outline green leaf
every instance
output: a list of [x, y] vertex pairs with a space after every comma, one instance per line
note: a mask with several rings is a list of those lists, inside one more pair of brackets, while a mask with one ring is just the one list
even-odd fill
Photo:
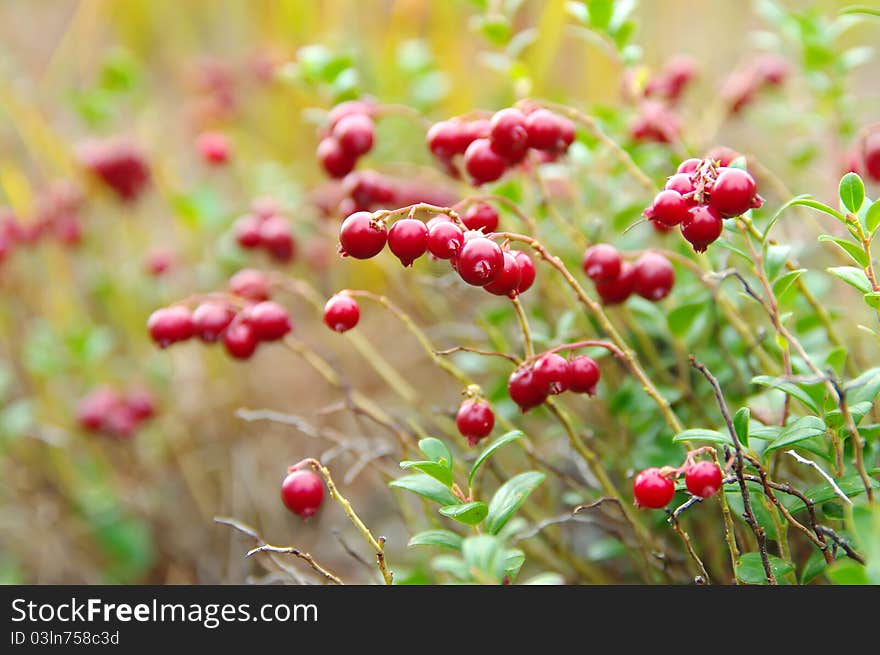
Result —
[[[839, 497], [831, 485], [827, 482], [810, 488], [803, 493], [815, 506]], [[859, 475], [855, 474], [841, 479], [836, 480], [837, 485], [848, 498], [856, 497], [866, 491]], [[780, 498], [792, 514], [805, 509], [805, 504], [800, 499], [790, 496]], [[880, 482], [872, 478], [871, 485], [873, 489], [880, 489]], [[869, 477], [880, 474], [880, 469], [875, 469], [868, 471]]]
[[863, 293], [868, 293], [872, 291], [870, 282], [863, 271], [854, 267], [833, 267], [827, 269], [827, 271]]
[[768, 279], [775, 279], [779, 274], [789, 257], [791, 250], [790, 246], [773, 244], [767, 247], [765, 257], [764, 266]]
[[545, 572], [537, 575], [522, 583], [526, 585], [538, 585], [542, 586], [553, 585], [565, 585], [565, 580], [560, 574], [551, 572]]
[[704, 312], [708, 305], [706, 301], [702, 300], [697, 302], [689, 303], [677, 307], [668, 313], [667, 317], [667, 321], [670, 332], [676, 336], [680, 336], [684, 335], [699, 317]]
[[673, 443], [677, 443], [685, 441], [697, 441], [722, 444], [728, 444], [732, 446], [733, 442], [729, 435], [714, 430], [704, 429], [689, 429], [678, 434], [673, 437]]
[[743, 407], [736, 412], [733, 421], [734, 428], [738, 438], [742, 445], [748, 447], [749, 441], [750, 408], [746, 407]]
[[880, 228], [880, 200], [876, 200], [869, 208], [865, 216], [865, 224], [868, 231], [872, 236], [879, 226]]
[[515, 578], [525, 562], [525, 555], [523, 551], [519, 549], [507, 549], [504, 554], [504, 564], [505, 574], [510, 577], [511, 580]]
[[419, 440], [419, 448], [428, 459], [439, 464], [443, 465], [451, 471], [453, 467], [453, 458], [448, 448], [444, 442], [432, 437]]
[[419, 470], [437, 480], [447, 487], [451, 487], [454, 481], [452, 472], [444, 465], [433, 461], [404, 461], [399, 464], [402, 469], [409, 469], [413, 468]]
[[876, 309], [880, 309], [880, 292], [870, 292], [865, 294], [864, 294], [863, 298], [868, 306]]
[[764, 452], [765, 455], [777, 450], [790, 446], [802, 441], [816, 437], [824, 436], [828, 426], [819, 418], [814, 416], [806, 416], [798, 419], [784, 428], [776, 440], [769, 444]]
[[444, 506], [450, 505], [459, 504], [460, 500], [455, 497], [447, 487], [428, 475], [424, 474], [414, 474], [400, 478], [389, 483], [389, 487], [403, 489], [432, 500]]
[[800, 585], [806, 585], [823, 573], [828, 565], [821, 550], [815, 550], [808, 559], [800, 576]]
[[494, 495], [490, 503], [486, 520], [486, 529], [491, 534], [497, 534], [510, 519], [537, 486], [543, 482], [546, 476], [543, 472], [535, 471], [528, 471], [513, 477], [500, 487]]
[[867, 256], [862, 248], [856, 244], [846, 239], [823, 234], [818, 237], [819, 242], [831, 242], [836, 245], [856, 263], [863, 268], [867, 266], [869, 262]]
[[483, 501], [475, 501], [467, 503], [447, 506], [440, 508], [439, 512], [443, 515], [465, 524], [470, 525], [477, 525], [485, 518], [488, 512], [488, 506]]
[[466, 581], [470, 579], [470, 575], [469, 568], [462, 559], [456, 556], [445, 554], [441, 554], [434, 557], [431, 561], [431, 566], [435, 571], [449, 574], [461, 581]]
[[501, 540], [492, 535], [477, 535], [465, 539], [462, 546], [464, 560], [470, 571], [476, 570], [482, 573], [493, 581], [500, 584], [503, 580], [505, 573], [505, 554]]
[[777, 298], [783, 295], [792, 285], [807, 269], [795, 269], [784, 274], [775, 281], [772, 288], [774, 294]]
[[771, 228], [780, 217], [783, 212], [793, 206], [802, 206], [814, 209], [832, 216], [842, 223], [846, 222], [845, 218], [842, 214], [831, 207], [822, 203], [812, 199], [808, 194], [804, 194], [795, 197], [784, 204], [772, 217], [764, 231], [764, 244], [767, 245], [767, 241]]
[[854, 213], [858, 212], [864, 200], [865, 192], [864, 183], [858, 174], [851, 172], [843, 176], [839, 185], [839, 195], [842, 203], [850, 212]]
[[[754, 552], [743, 554], [737, 564], [736, 571], [737, 578], [742, 582], [748, 584], [767, 584], [766, 574], [762, 562], [760, 553]], [[795, 569], [793, 564], [770, 554], [768, 557], [771, 569], [778, 580]]]
[[485, 461], [498, 450], [505, 445], [519, 439], [525, 435], [521, 430], [513, 430], [499, 437], [487, 446], [478, 457], [471, 468], [468, 478], [468, 486], [472, 485], [475, 474]]
[[854, 585], [862, 586], [871, 584], [865, 567], [855, 561], [848, 559], [841, 559], [829, 567], [826, 574], [834, 585], [856, 586]]
[[803, 389], [794, 383], [789, 381], [775, 378], [768, 376], [755, 376], [750, 383], [770, 388], [777, 389], [798, 400], [816, 414], [820, 413], [819, 407], [809, 394]]
[[463, 540], [461, 536], [451, 531], [437, 529], [439, 530], [430, 530], [421, 532], [413, 536], [408, 543], [408, 546], [438, 546], [455, 550], [460, 550]]

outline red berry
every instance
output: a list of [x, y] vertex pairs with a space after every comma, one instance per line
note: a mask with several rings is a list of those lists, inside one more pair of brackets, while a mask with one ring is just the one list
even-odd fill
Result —
[[568, 386], [570, 391], [577, 393], [586, 393], [590, 395], [594, 395], [596, 386], [600, 378], [600, 370], [597, 364], [591, 357], [584, 355], [580, 355], [573, 358], [569, 361], [569, 369]]
[[270, 285], [268, 277], [262, 272], [252, 269], [243, 269], [231, 277], [228, 284], [229, 290], [233, 294], [251, 301], [258, 302], [266, 300], [270, 297]]
[[111, 408], [104, 421], [102, 428], [107, 435], [124, 438], [131, 436], [138, 426], [139, 421], [134, 412], [125, 404], [121, 402]]
[[636, 506], [643, 508], [659, 509], [666, 506], [673, 498], [675, 491], [674, 482], [662, 474], [659, 468], [650, 468], [640, 472], [634, 479], [633, 489]]
[[521, 281], [521, 275], [519, 266], [513, 254], [508, 251], [503, 251], [503, 266], [501, 271], [495, 279], [490, 283], [484, 286], [484, 289], [493, 295], [514, 297], [520, 292], [518, 291]]
[[702, 160], [698, 158], [689, 158], [681, 163], [677, 168], [676, 173], [685, 173], [689, 174], [695, 172], [702, 162]]
[[711, 206], [724, 217], [738, 216], [749, 210], [752, 206], [752, 202], [756, 191], [756, 184], [754, 179], [747, 171], [736, 168], [721, 168], [712, 188], [709, 202]]
[[77, 419], [81, 427], [90, 431], [97, 431], [101, 429], [112, 409], [121, 403], [121, 396], [116, 390], [108, 387], [101, 387], [94, 390], [81, 400], [77, 409]]
[[358, 324], [360, 316], [359, 306], [355, 299], [346, 293], [342, 292], [335, 295], [330, 298], [325, 305], [323, 313], [323, 319], [325, 324], [336, 332], [344, 332], [353, 328]]
[[498, 230], [499, 219], [499, 215], [496, 209], [490, 205], [483, 203], [478, 203], [469, 207], [462, 218], [462, 221], [469, 230], [481, 230], [486, 234], [492, 233]]
[[473, 139], [470, 136], [466, 125], [458, 121], [441, 121], [431, 126], [426, 137], [428, 146], [432, 153], [441, 160], [448, 160], [458, 154], [462, 154]]
[[597, 244], [588, 248], [585, 252], [582, 262], [582, 267], [586, 275], [595, 282], [615, 280], [620, 275], [622, 262], [619, 251], [613, 246], [609, 244]]
[[668, 226], [674, 226], [679, 224], [688, 217], [688, 210], [692, 203], [684, 199], [678, 191], [667, 189], [657, 194], [654, 199], [651, 207], [644, 212], [645, 216], [650, 219], [661, 223]]
[[247, 214], [237, 219], [234, 227], [235, 237], [237, 242], [241, 247], [249, 249], [254, 248], [260, 245], [260, 230], [263, 220], [262, 218], [254, 214]]
[[460, 227], [444, 216], [445, 220], [440, 220], [436, 217], [430, 220], [427, 225], [428, 229], [427, 246], [428, 251], [434, 256], [440, 259], [451, 259], [458, 253], [464, 242], [464, 234]]
[[172, 267], [174, 263], [174, 254], [169, 250], [162, 248], [157, 248], [147, 254], [145, 266], [147, 271], [150, 275], [158, 277], [168, 272]]
[[555, 114], [547, 109], [539, 108], [527, 115], [525, 125], [528, 135], [528, 146], [535, 149], [554, 152], [564, 149], [562, 120]]
[[387, 231], [384, 225], [374, 220], [371, 213], [363, 211], [349, 215], [342, 224], [340, 231], [340, 251], [343, 256], [349, 256], [359, 259], [369, 259], [381, 252], [387, 241]]
[[520, 408], [523, 413], [543, 403], [549, 394], [547, 387], [542, 385], [536, 377], [532, 366], [522, 366], [514, 371], [508, 379], [508, 392], [511, 398]]
[[352, 114], [342, 118], [337, 122], [332, 131], [332, 136], [338, 143], [340, 147], [347, 156], [354, 159], [367, 153], [372, 149], [374, 138], [374, 125], [371, 118], [363, 114]]
[[713, 207], [706, 205], [696, 205], [689, 210], [689, 217], [681, 225], [681, 232], [685, 239], [690, 242], [696, 252], [704, 252], [710, 244], [719, 238], [723, 230], [723, 221], [721, 216]]
[[160, 309], [153, 312], [149, 318], [147, 324], [148, 330], [152, 338], [161, 348], [165, 348], [173, 343], [189, 339], [193, 333], [193, 323], [190, 311], [185, 307], [179, 305]]
[[292, 323], [287, 311], [284, 307], [272, 301], [263, 301], [252, 306], [243, 312], [243, 319], [253, 330], [255, 337], [261, 341], [270, 341], [279, 340], [292, 330]]
[[539, 358], [534, 364], [533, 373], [536, 383], [539, 387], [548, 389], [550, 394], [557, 395], [563, 392], [569, 388], [570, 378], [570, 372], [569, 361], [561, 355], [554, 353], [549, 353]]
[[666, 297], [672, 289], [675, 278], [674, 270], [668, 259], [659, 253], [647, 252], [639, 257], [634, 266], [634, 279], [633, 290], [642, 297], [652, 301], [658, 301]]
[[456, 269], [461, 277], [465, 282], [474, 286], [485, 286], [493, 282], [502, 272], [504, 265], [504, 257], [501, 249], [494, 241], [482, 236], [477, 236], [472, 238], [467, 237], [455, 261]]
[[718, 163], [719, 166], [724, 167], [729, 166], [732, 162], [740, 157], [740, 153], [726, 146], [716, 146], [706, 153], [705, 158]]
[[316, 152], [319, 162], [329, 176], [335, 178], [343, 178], [354, 169], [356, 163], [356, 159], [348, 154], [341, 146], [337, 140], [331, 137], [325, 137], [319, 144]]
[[387, 240], [389, 248], [393, 254], [397, 256], [403, 266], [411, 266], [414, 260], [420, 257], [427, 251], [428, 230], [425, 224], [420, 220], [407, 218], [396, 221], [389, 230]]
[[325, 492], [322, 479], [317, 474], [310, 470], [301, 469], [289, 473], [282, 482], [281, 491], [282, 501], [289, 510], [303, 518], [307, 518], [315, 514], [322, 504]]
[[536, 275], [534, 263], [530, 257], [524, 252], [514, 250], [510, 252], [514, 257], [520, 270], [520, 282], [517, 290], [520, 295], [528, 290], [533, 285]]
[[479, 185], [499, 179], [504, 173], [507, 167], [507, 161], [504, 157], [493, 150], [488, 139], [481, 138], [473, 141], [468, 147], [464, 156], [465, 167], [475, 185]]
[[529, 134], [526, 127], [526, 116], [516, 108], [506, 108], [494, 114], [491, 121], [489, 137], [492, 149], [503, 157], [513, 162], [520, 161], [528, 150]]
[[262, 197], [254, 200], [251, 205], [252, 214], [259, 219], [264, 220], [280, 213], [280, 208], [274, 199], [270, 197]]
[[194, 334], [203, 341], [207, 343], [214, 343], [233, 320], [236, 314], [234, 309], [226, 303], [215, 301], [208, 301], [197, 306], [192, 316]]
[[375, 107], [372, 102], [364, 100], [350, 100], [341, 103], [332, 108], [328, 113], [327, 118], [328, 127], [331, 131], [341, 119], [353, 115], [361, 114], [370, 117], [375, 113]]
[[231, 146], [228, 139], [224, 134], [217, 132], [207, 132], [200, 135], [197, 140], [197, 147], [202, 157], [208, 164], [216, 166], [226, 164], [229, 160], [231, 152]]
[[702, 498], [708, 498], [715, 494], [722, 486], [722, 473], [719, 467], [715, 463], [707, 461], [701, 461], [688, 468], [685, 475], [685, 483], [688, 490], [695, 496]]
[[252, 326], [247, 322], [239, 320], [234, 320], [227, 328], [223, 335], [223, 340], [225, 348], [229, 355], [237, 359], [247, 359], [251, 357], [255, 351], [259, 341]]
[[633, 266], [628, 262], [623, 262], [621, 266], [619, 277], [609, 280], [596, 281], [595, 286], [597, 292], [604, 304], [609, 305], [620, 304], [627, 300], [631, 294], [633, 290], [635, 279], [635, 271]]
[[863, 146], [863, 155], [864, 165], [867, 175], [876, 181], [880, 182], [880, 131], [876, 131], [871, 133], [865, 138]]
[[291, 233], [290, 227], [286, 220], [279, 215], [274, 215], [264, 220], [259, 228], [259, 238], [261, 243], [275, 259], [284, 262], [290, 261], [294, 257], [296, 250], [296, 244]]
[[693, 192], [695, 189], [690, 173], [677, 173], [668, 179], [663, 189], [676, 191], [683, 196]]
[[476, 400], [467, 399], [461, 404], [456, 417], [456, 425], [461, 435], [468, 439], [469, 445], [474, 446], [477, 442], [490, 434], [494, 426], [494, 414], [489, 403], [482, 399]]
[[102, 141], [95, 141], [84, 144], [77, 153], [80, 160], [87, 169], [97, 177], [124, 201], [135, 201], [145, 189], [150, 179], [150, 172], [143, 153], [132, 144], [121, 139], [109, 139]]
[[152, 417], [155, 413], [155, 405], [152, 396], [145, 390], [142, 389], [129, 392], [124, 399], [124, 403], [137, 421], [143, 421]]
[[390, 181], [375, 171], [365, 170], [363, 171], [355, 171], [346, 176], [343, 182], [343, 190], [354, 202], [357, 207], [369, 208], [375, 206], [384, 206], [394, 202], [395, 190]]

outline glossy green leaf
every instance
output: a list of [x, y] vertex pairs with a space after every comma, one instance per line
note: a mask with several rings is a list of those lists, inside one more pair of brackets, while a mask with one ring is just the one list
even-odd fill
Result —
[[[472, 574], [475, 570], [493, 582], [500, 584], [503, 580], [505, 573], [505, 565], [506, 561], [505, 554], [501, 540], [492, 535], [479, 535], [466, 538], [461, 546], [465, 562]], [[478, 579], [474, 576], [477, 581], [485, 581]]]
[[764, 452], [765, 455], [777, 450], [790, 447], [802, 441], [816, 437], [823, 436], [827, 430], [827, 426], [820, 418], [813, 416], [806, 416], [798, 419], [784, 428], [777, 438], [777, 439], [768, 445]]
[[864, 293], [868, 293], [872, 291], [871, 284], [864, 272], [860, 269], [853, 267], [843, 266], [845, 267], [834, 267], [826, 269], [828, 272], [853, 287]]
[[794, 383], [789, 381], [767, 376], [756, 376], [750, 381], [754, 384], [779, 390], [796, 399], [802, 403], [816, 414], [820, 413], [820, 408], [809, 394], [803, 389]]
[[734, 429], [741, 444], [748, 447], [749, 443], [749, 427], [751, 415], [750, 411], [748, 407], [743, 407], [738, 410], [735, 415], [733, 421]]
[[417, 469], [437, 480], [447, 487], [451, 487], [453, 483], [453, 474], [445, 465], [430, 461], [404, 461], [399, 464], [402, 469]]
[[462, 502], [455, 497], [449, 489], [444, 485], [430, 476], [425, 474], [414, 474], [400, 478], [389, 483], [389, 487], [403, 489], [434, 501], [444, 506], [458, 504]]
[[[767, 584], [766, 574], [761, 557], [760, 553], [754, 552], [743, 554], [737, 564], [736, 571], [737, 578], [742, 582], [746, 584]], [[768, 558], [770, 566], [777, 580], [778, 580], [795, 569], [791, 563], [769, 554]]]
[[[831, 485], [826, 482], [809, 488], [802, 493], [816, 505], [818, 505], [839, 497]], [[859, 474], [854, 474], [835, 481], [846, 497], [853, 498], [866, 492]], [[780, 498], [790, 511], [794, 513], [805, 509], [804, 502], [795, 497], [785, 496]], [[872, 478], [880, 473], [880, 469], [876, 468], [867, 472], [871, 478], [871, 485], [873, 489], [880, 489], [880, 482]]]
[[796, 270], [789, 271], [778, 278], [773, 284], [772, 289], [775, 296], [778, 297], [782, 296], [796, 281], [807, 269], [794, 269]]
[[472, 485], [476, 473], [486, 460], [505, 445], [523, 437], [523, 432], [519, 430], [513, 430], [501, 436], [489, 444], [481, 453], [475, 461], [471, 468], [468, 478], [468, 486]]
[[864, 200], [865, 192], [864, 183], [858, 174], [851, 172], [843, 176], [839, 185], [839, 195], [841, 201], [848, 211], [855, 213], [859, 210]]
[[869, 262], [868, 257], [865, 253], [862, 247], [846, 239], [823, 234], [818, 237], [819, 242], [830, 242], [835, 244], [839, 248], [857, 264], [863, 268], [867, 266]]
[[732, 445], [733, 441], [729, 435], [715, 430], [703, 429], [688, 429], [673, 437], [673, 443], [679, 443], [685, 441], [696, 441]]
[[413, 536], [408, 542], [408, 546], [437, 546], [457, 550], [461, 549], [463, 538], [459, 535], [451, 531], [437, 529], [439, 530], [430, 530], [421, 532]]
[[443, 441], [432, 437], [419, 440], [419, 448], [428, 459], [439, 464], [443, 465], [451, 471], [453, 467], [453, 458], [451, 453], [446, 445]]
[[511, 580], [515, 578], [525, 562], [525, 553], [519, 549], [507, 549], [504, 554], [504, 564], [505, 574], [511, 578]]
[[488, 507], [485, 502], [479, 501], [475, 501], [466, 503], [441, 507], [439, 511], [443, 515], [465, 524], [470, 525], [477, 525], [485, 518], [488, 512]]
[[667, 314], [667, 322], [670, 332], [676, 336], [682, 336], [687, 332], [708, 306], [706, 301], [700, 301], [698, 302], [688, 303], [675, 308]]
[[822, 552], [817, 549], [812, 552], [804, 567], [800, 577], [800, 585], [806, 585], [815, 579], [824, 572], [828, 565]]
[[880, 228], [880, 200], [876, 200], [869, 208], [865, 215], [865, 224], [868, 231], [872, 236], [879, 226]]
[[528, 471], [515, 476], [509, 480], [498, 489], [490, 502], [485, 525], [487, 530], [491, 534], [497, 534], [510, 519], [537, 486], [543, 482], [546, 476], [543, 472], [535, 471]]

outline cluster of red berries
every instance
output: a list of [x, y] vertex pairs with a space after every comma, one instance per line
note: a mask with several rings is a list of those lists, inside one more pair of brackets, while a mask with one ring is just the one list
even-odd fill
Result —
[[590, 356], [580, 355], [568, 359], [557, 353], [550, 352], [527, 361], [515, 369], [508, 379], [508, 393], [523, 413], [542, 404], [551, 395], [557, 395], [567, 391], [594, 395], [600, 376], [600, 368]]
[[369, 152], [373, 147], [375, 135], [374, 117], [376, 108], [373, 103], [361, 99], [340, 103], [329, 112], [326, 133], [321, 140], [317, 148], [317, 157], [325, 172], [332, 178], [343, 178], [354, 169], [359, 158]]
[[645, 97], [659, 98], [671, 104], [677, 103], [689, 83], [693, 80], [697, 73], [697, 63], [693, 58], [687, 55], [678, 55], [669, 59], [660, 72], [650, 77], [644, 85], [643, 93]]
[[656, 195], [651, 205], [643, 213], [644, 217], [668, 227], [679, 226], [683, 236], [693, 247], [696, 252], [704, 252], [710, 244], [719, 238], [723, 230], [723, 218], [739, 216], [751, 209], [763, 206], [763, 198], [756, 193], [756, 182], [749, 172], [740, 168], [730, 167], [719, 160], [690, 158], [681, 163], [675, 174], [668, 179], [662, 191]]
[[640, 71], [633, 69], [629, 70], [624, 77], [623, 90], [624, 98], [631, 102], [637, 102], [637, 112], [629, 126], [629, 132], [632, 139], [639, 142], [673, 143], [678, 139], [681, 129], [681, 120], [673, 109], [696, 74], [697, 68], [695, 61], [690, 56], [680, 55], [669, 60], [662, 70], [650, 77], [642, 84]]
[[87, 431], [120, 438], [132, 436], [139, 427], [155, 415], [155, 406], [151, 395], [144, 390], [140, 389], [123, 392], [111, 387], [100, 387], [91, 392], [81, 400], [77, 409], [77, 419], [80, 426]]
[[308, 518], [315, 514], [323, 502], [325, 493], [323, 481], [316, 473], [300, 464], [289, 468], [288, 473], [281, 484], [281, 498], [284, 504], [290, 511], [304, 519]]
[[742, 69], [732, 72], [724, 82], [720, 90], [720, 96], [725, 102], [729, 112], [733, 114], [739, 113], [754, 101], [758, 93], [766, 89], [782, 85], [790, 72], [790, 68], [785, 59], [777, 55], [769, 54], [755, 59]]
[[232, 154], [232, 147], [228, 137], [223, 132], [209, 131], [200, 134], [197, 139], [196, 144], [199, 154], [206, 163], [211, 166], [222, 166], [228, 163]]
[[262, 249], [278, 262], [285, 263], [290, 262], [296, 255], [297, 245], [288, 222], [282, 214], [275, 202], [267, 198], [262, 198], [252, 203], [251, 211], [238, 219], [234, 225], [235, 238], [238, 244], [244, 249]]
[[427, 145], [436, 158], [452, 175], [457, 175], [456, 157], [463, 156], [463, 165], [475, 186], [497, 180], [511, 167], [523, 161], [532, 149], [553, 158], [565, 153], [575, 138], [575, 128], [571, 121], [544, 108], [528, 106], [522, 109], [508, 108], [496, 112], [490, 120], [482, 119], [471, 121], [453, 119], [435, 123], [427, 133]]
[[369, 259], [379, 254], [386, 245], [405, 267], [410, 265], [427, 252], [437, 259], [449, 260], [453, 268], [466, 283], [484, 288], [492, 294], [514, 296], [524, 292], [533, 284], [535, 277], [534, 263], [525, 252], [502, 248], [482, 231], [497, 224], [497, 214], [479, 206], [467, 215], [472, 225], [480, 225], [478, 230], [470, 229], [466, 230], [448, 215], [437, 215], [426, 223], [414, 218], [398, 219], [388, 230], [383, 220], [368, 212], [356, 212], [345, 219], [340, 230], [340, 254], [358, 259]]
[[64, 246], [76, 246], [82, 239], [82, 229], [80, 213], [83, 202], [83, 197], [79, 189], [70, 183], [60, 182], [51, 186], [46, 194], [38, 201], [36, 210], [30, 220], [22, 223], [11, 210], [0, 210], [0, 263], [10, 255], [17, 246], [33, 246], [46, 236], [52, 235]]
[[146, 189], [150, 181], [150, 172], [144, 153], [131, 142], [123, 138], [112, 138], [103, 140], [89, 141], [78, 147], [77, 154], [78, 160], [87, 170], [122, 200], [126, 202], [133, 202], [139, 198]]
[[[683, 470], [667, 467], [663, 468], [650, 468], [642, 471], [634, 478], [633, 491], [636, 505], [641, 508], [660, 509], [669, 504], [675, 493], [675, 485], [674, 480]], [[700, 461], [693, 464], [689, 459], [684, 468], [686, 487], [691, 494], [699, 498], [707, 498], [712, 496], [721, 488], [723, 481], [722, 471], [715, 463], [707, 461]]]
[[847, 167], [848, 171], [866, 175], [875, 181], [880, 183], [880, 126], [865, 133], [847, 157]]
[[674, 286], [675, 278], [674, 268], [667, 258], [659, 253], [651, 251], [644, 252], [632, 263], [624, 260], [618, 249], [609, 244], [597, 244], [586, 249], [582, 262], [583, 271], [594, 283], [597, 293], [604, 304], [611, 305], [623, 303], [634, 293], [648, 300], [655, 302], [660, 301], [668, 295]]
[[470, 446], [474, 446], [482, 439], [486, 437], [492, 432], [495, 422], [494, 412], [488, 402], [481, 396], [478, 388], [472, 387], [465, 391], [466, 398], [460, 406], [456, 416], [456, 426], [462, 436], [466, 438]]
[[227, 299], [207, 299], [201, 302], [192, 310], [181, 304], [158, 309], [152, 313], [146, 324], [151, 337], [161, 348], [196, 337], [205, 343], [214, 343], [221, 339], [229, 356], [238, 359], [249, 359], [254, 353], [259, 343], [280, 340], [292, 330], [293, 323], [286, 309], [278, 303], [269, 300], [269, 281], [263, 273], [250, 269], [245, 269], [235, 274], [229, 281], [229, 291], [243, 306], [238, 309]]

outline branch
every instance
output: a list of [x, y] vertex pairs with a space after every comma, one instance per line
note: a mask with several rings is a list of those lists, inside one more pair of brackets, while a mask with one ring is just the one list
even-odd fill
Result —
[[335, 584], [340, 585], [344, 584], [340, 578], [323, 567], [307, 552], [303, 552], [294, 547], [279, 547], [268, 544], [265, 544], [252, 549], [245, 554], [245, 558], [249, 558], [254, 555], [259, 553], [268, 552], [282, 554], [290, 554], [304, 561], [314, 570], [322, 576]]

